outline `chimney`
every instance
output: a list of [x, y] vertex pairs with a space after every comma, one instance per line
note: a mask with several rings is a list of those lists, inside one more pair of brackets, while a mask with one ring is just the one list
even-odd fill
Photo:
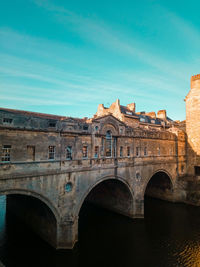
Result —
[[129, 103], [131, 104], [127, 104], [127, 108], [131, 111], [135, 113], [136, 105], [135, 103]]
[[118, 98], [115, 103], [116, 103], [117, 106], [120, 106], [120, 100]]
[[197, 89], [200, 89], [200, 74], [198, 74], [191, 77], [191, 89], [195, 89], [193, 88]]
[[105, 109], [103, 104], [99, 104], [98, 107], [96, 114], [97, 116], [101, 116], [105, 114], [104, 113]]
[[167, 118], [166, 110], [159, 110], [157, 113], [157, 118], [159, 118], [164, 120], [168, 119]]

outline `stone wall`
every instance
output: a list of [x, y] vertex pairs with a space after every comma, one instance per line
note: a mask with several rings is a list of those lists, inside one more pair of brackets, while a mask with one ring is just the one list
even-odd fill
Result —
[[[11, 145], [11, 150], [10, 155], [11, 159], [9, 163], [4, 162], [0, 164], [2, 166], [1, 173], [3, 175], [16, 174], [21, 172], [26, 173], [46, 171], [69, 168], [70, 166], [85, 165], [89, 159], [92, 160], [95, 158], [95, 147], [98, 146], [98, 154], [97, 158], [101, 160], [106, 157], [104, 153], [105, 146], [106, 130], [110, 129], [113, 134], [112, 138], [116, 138], [116, 158], [123, 158], [126, 162], [127, 158], [142, 157], [144, 161], [150, 157], [170, 156], [174, 157], [178, 157], [178, 161], [185, 161], [185, 139], [180, 134], [177, 138], [176, 135], [169, 132], [156, 132], [136, 130], [128, 133], [123, 125], [118, 124], [116, 129], [106, 121], [107, 128], [99, 126], [100, 128], [97, 133], [85, 134], [87, 133], [75, 134], [68, 132], [64, 133], [36, 131], [34, 130], [31, 131], [15, 129], [2, 129], [0, 133], [0, 156], [2, 156], [2, 150], [4, 145]], [[72, 146], [72, 160], [66, 160], [66, 146]], [[49, 154], [48, 150], [49, 146], [55, 146], [55, 158], [52, 160], [49, 159]], [[34, 159], [30, 159], [28, 151], [28, 146], [32, 146], [35, 148]], [[83, 159], [82, 150], [84, 145], [88, 147], [88, 155], [87, 159]], [[120, 147], [123, 147], [123, 155], [120, 155]], [[129, 147], [130, 151], [130, 155], [127, 151]], [[113, 152], [112, 159], [114, 155], [114, 149]], [[118, 132], [122, 130], [121, 134]]]
[[186, 129], [188, 140], [187, 148], [188, 166], [188, 174], [190, 175], [194, 175], [194, 166], [196, 165], [200, 165], [200, 122], [200, 76], [196, 75], [191, 77], [191, 88], [185, 100], [186, 102]]

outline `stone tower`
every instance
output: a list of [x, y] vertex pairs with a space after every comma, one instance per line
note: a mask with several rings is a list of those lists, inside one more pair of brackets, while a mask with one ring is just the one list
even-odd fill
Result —
[[195, 166], [200, 166], [200, 74], [191, 77], [191, 88], [188, 94], [185, 99], [186, 105], [186, 131], [188, 139], [188, 147], [187, 151], [188, 157], [188, 170], [189, 174], [194, 174]]

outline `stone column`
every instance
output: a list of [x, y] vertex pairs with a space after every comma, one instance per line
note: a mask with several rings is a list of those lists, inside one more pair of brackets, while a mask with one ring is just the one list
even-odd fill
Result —
[[132, 217], [137, 218], [144, 218], [144, 199], [138, 198], [137, 197], [134, 201], [134, 216]]
[[186, 202], [187, 198], [187, 187], [188, 185], [186, 181], [178, 180], [174, 183], [173, 196], [173, 202]]
[[63, 218], [59, 224], [58, 222], [57, 229], [57, 249], [72, 249], [77, 241], [78, 241], [78, 217], [76, 218], [71, 219], [69, 218]]

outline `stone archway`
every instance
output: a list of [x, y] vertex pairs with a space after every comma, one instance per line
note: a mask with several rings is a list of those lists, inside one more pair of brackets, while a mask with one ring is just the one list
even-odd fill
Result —
[[107, 176], [109, 177], [104, 177], [100, 179], [97, 179], [95, 183], [89, 186], [88, 188], [82, 196], [79, 202], [76, 207], [75, 213], [71, 221], [69, 221], [65, 227], [66, 231], [61, 231], [64, 232], [66, 237], [68, 237], [67, 246], [65, 242], [65, 247], [69, 248], [73, 248], [74, 244], [78, 241], [78, 231], [79, 217], [80, 211], [84, 203], [88, 201], [96, 205], [112, 211], [129, 217], [134, 218], [134, 195], [132, 190], [130, 186], [123, 178], [117, 177], [113, 177]]
[[130, 217], [134, 218], [134, 200], [133, 193], [129, 185], [123, 180], [119, 178], [112, 178], [108, 177], [100, 180], [89, 188], [88, 190], [81, 201], [77, 211], [79, 215], [79, 213], [82, 206], [83, 202], [87, 201], [104, 208], [124, 215]]
[[60, 214], [58, 210], [54, 205], [48, 198], [43, 195], [32, 190], [29, 190], [17, 188], [18, 189], [6, 189], [2, 191], [0, 189], [0, 195], [6, 195], [4, 196], [13, 195], [19, 195], [30, 196], [35, 198], [39, 200], [45, 204], [51, 211], [55, 217], [57, 221], [60, 221]]
[[6, 212], [7, 214], [11, 213], [15, 215], [18, 219], [20, 221], [24, 223], [36, 233], [44, 240], [54, 247], [57, 247], [57, 229], [59, 221], [59, 214], [54, 206], [53, 206], [48, 199], [33, 191], [21, 190], [16, 189], [14, 190], [10, 190], [0, 191], [0, 195], [6, 197]]
[[158, 170], [160, 171], [156, 171], [150, 178], [146, 184], [144, 192], [144, 197], [147, 196], [154, 197], [152, 198], [157, 198], [170, 201], [173, 201], [173, 193], [174, 187], [173, 182], [171, 177], [167, 172], [163, 170]]

